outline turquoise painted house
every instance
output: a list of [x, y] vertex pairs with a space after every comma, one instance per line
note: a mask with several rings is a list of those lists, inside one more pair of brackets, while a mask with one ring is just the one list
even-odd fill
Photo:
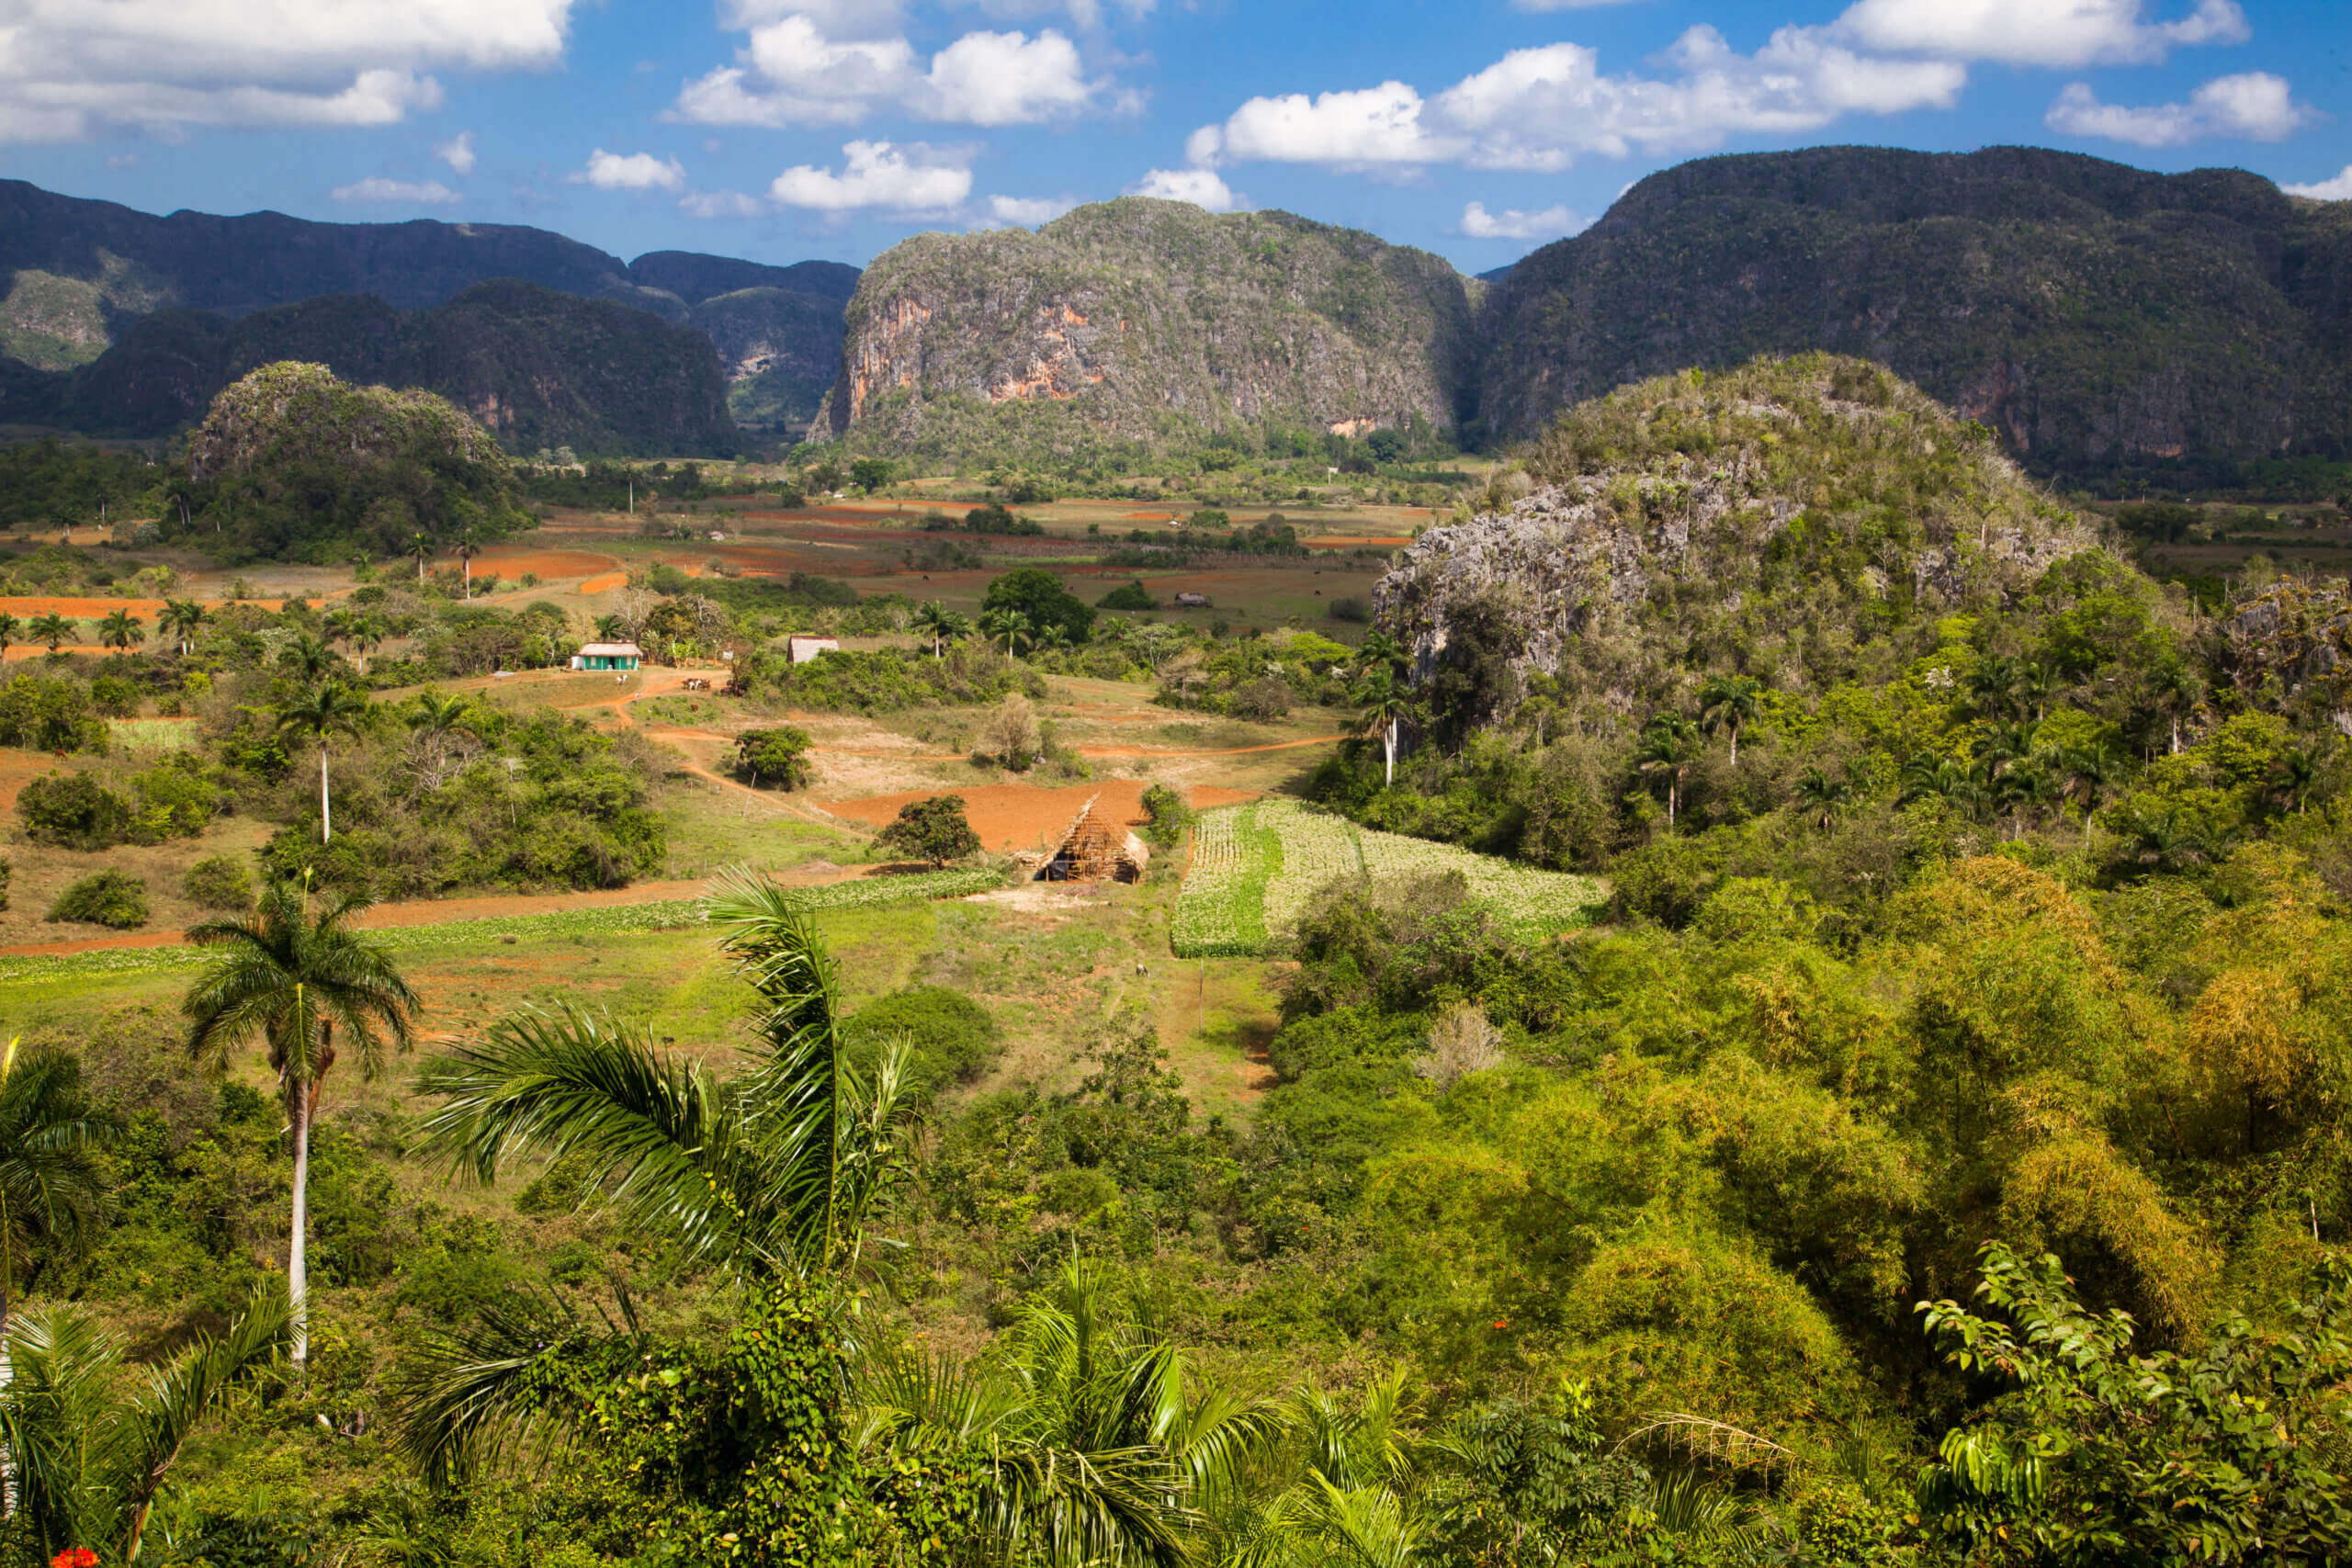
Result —
[[576, 671], [637, 671], [642, 657], [641, 649], [634, 643], [592, 643], [584, 645], [571, 659], [570, 667]]

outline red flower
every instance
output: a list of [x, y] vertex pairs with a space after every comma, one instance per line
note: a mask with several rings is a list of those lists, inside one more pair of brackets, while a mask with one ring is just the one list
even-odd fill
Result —
[[72, 1548], [60, 1552], [51, 1560], [50, 1568], [97, 1568], [99, 1559], [95, 1551], [85, 1548]]
[[1493, 1322], [1492, 1327], [1498, 1330], [1502, 1330], [1508, 1328], [1508, 1319], [1498, 1319]]

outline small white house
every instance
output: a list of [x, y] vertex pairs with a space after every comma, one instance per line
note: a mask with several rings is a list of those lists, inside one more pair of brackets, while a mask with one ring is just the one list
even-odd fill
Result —
[[643, 651], [632, 642], [586, 644], [570, 660], [570, 669], [576, 671], [634, 671], [639, 668]]
[[808, 662], [828, 652], [840, 651], [839, 640], [834, 637], [803, 634], [787, 637], [786, 643], [790, 661], [795, 664]]

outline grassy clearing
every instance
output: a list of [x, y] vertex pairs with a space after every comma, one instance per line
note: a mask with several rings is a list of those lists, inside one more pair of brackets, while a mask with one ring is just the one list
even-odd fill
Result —
[[1333, 880], [1361, 875], [1461, 874], [1473, 896], [1492, 905], [1523, 935], [1539, 938], [1589, 923], [1606, 893], [1596, 878], [1541, 871], [1453, 846], [1367, 829], [1285, 798], [1204, 813], [1196, 831], [1194, 856], [1173, 921], [1170, 948], [1181, 958], [1263, 955], [1274, 950], [1312, 897]]

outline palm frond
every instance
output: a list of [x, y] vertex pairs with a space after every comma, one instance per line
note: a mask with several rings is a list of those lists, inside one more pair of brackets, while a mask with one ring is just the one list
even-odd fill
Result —
[[149, 1371], [147, 1390], [134, 1419], [122, 1424], [128, 1446], [118, 1461], [121, 1467], [118, 1483], [124, 1515], [119, 1544], [124, 1561], [134, 1560], [147, 1515], [190, 1435], [227, 1392], [290, 1346], [293, 1314], [283, 1280], [273, 1278], [257, 1286], [243, 1312], [220, 1338], [201, 1337], [163, 1367]]
[[981, 1487], [983, 1522], [1009, 1556], [1058, 1565], [1138, 1562], [1177, 1568], [1188, 1562], [1188, 1539], [1205, 1522], [1183, 1499], [1181, 1473], [1161, 1449], [1145, 1446], [1091, 1452], [1056, 1446], [993, 1444], [985, 1463], [990, 1474]]
[[510, 1305], [486, 1309], [465, 1327], [433, 1337], [423, 1358], [403, 1371], [394, 1387], [394, 1413], [400, 1449], [435, 1489], [462, 1482], [511, 1450], [532, 1444], [548, 1427], [563, 1424], [569, 1414], [548, 1392], [552, 1385], [533, 1375], [553, 1360], [584, 1354], [612, 1357], [615, 1347], [630, 1347], [642, 1339], [624, 1303], [627, 1328], [594, 1330], [559, 1299], [532, 1296]]
[[591, 1187], [610, 1184], [607, 1201], [641, 1223], [673, 1228], [695, 1255], [739, 1260], [765, 1249], [756, 1194], [771, 1183], [737, 1113], [700, 1069], [656, 1052], [643, 1033], [568, 1006], [554, 1014], [525, 1010], [498, 1021], [482, 1038], [428, 1062], [419, 1076], [419, 1089], [448, 1102], [424, 1122], [420, 1141], [424, 1151], [486, 1182], [494, 1179], [506, 1158], [527, 1154], [553, 1160], [577, 1155], [592, 1168]]

